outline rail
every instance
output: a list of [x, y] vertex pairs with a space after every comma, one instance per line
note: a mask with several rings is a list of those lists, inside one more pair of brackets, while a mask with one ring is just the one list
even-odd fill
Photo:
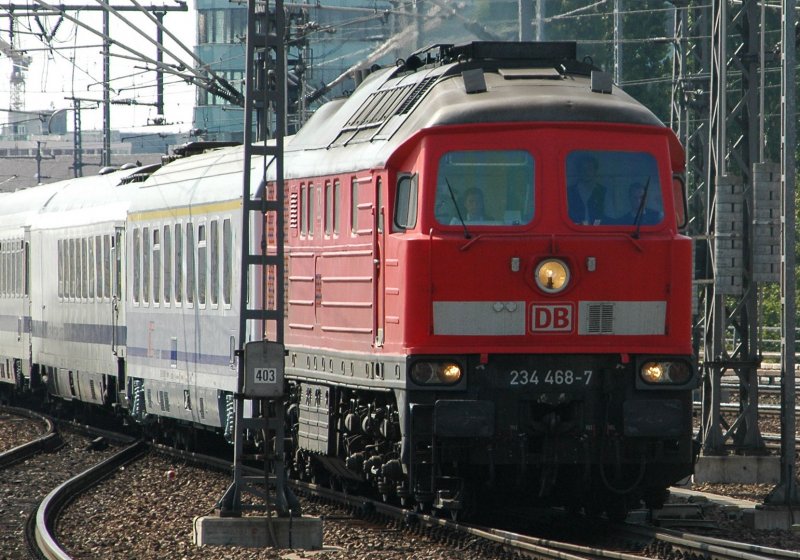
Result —
[[64, 443], [52, 420], [46, 416], [24, 409], [4, 406], [0, 406], [0, 411], [18, 416], [23, 416], [43, 423], [47, 429], [45, 434], [26, 443], [13, 448], [4, 452], [0, 453], [0, 469], [4, 469], [14, 464], [22, 461], [40, 452], [54, 450]]
[[[141, 441], [137, 441], [104, 461], [65, 482], [50, 492], [39, 505], [38, 509], [30, 515], [26, 531], [29, 541], [33, 537], [39, 556], [51, 560], [67, 560], [71, 558], [60, 546], [54, 534], [55, 522], [60, 512], [73, 498], [111, 475], [121, 466], [133, 461], [146, 451], [147, 445]], [[33, 542], [28, 543], [33, 546]]]

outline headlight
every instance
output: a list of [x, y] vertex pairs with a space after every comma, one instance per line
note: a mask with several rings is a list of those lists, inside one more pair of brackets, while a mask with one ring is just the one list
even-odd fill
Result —
[[418, 384], [423, 385], [452, 385], [456, 383], [461, 379], [462, 373], [460, 365], [454, 362], [444, 361], [418, 361], [412, 366], [410, 374], [413, 381]]
[[648, 384], [666, 384], [681, 385], [686, 383], [691, 379], [692, 371], [688, 363], [681, 361], [670, 362], [648, 361], [641, 366], [640, 371], [640, 376], [643, 381]]
[[537, 267], [535, 271], [535, 278], [537, 286], [546, 293], [558, 293], [567, 287], [570, 277], [569, 269], [563, 261], [556, 259], [548, 259], [541, 262]]

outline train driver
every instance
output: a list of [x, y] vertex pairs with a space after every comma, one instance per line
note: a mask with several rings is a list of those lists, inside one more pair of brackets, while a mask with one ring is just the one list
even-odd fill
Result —
[[599, 165], [596, 158], [587, 154], [581, 154], [577, 160], [574, 173], [569, 174], [568, 193], [568, 210], [570, 219], [576, 224], [589, 225], [600, 225], [604, 220], [607, 188], [598, 181]]

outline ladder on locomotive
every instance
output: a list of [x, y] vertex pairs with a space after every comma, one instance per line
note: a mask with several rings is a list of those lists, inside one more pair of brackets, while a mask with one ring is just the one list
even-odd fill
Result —
[[[239, 516], [244, 509], [266, 510], [279, 516], [300, 515], [299, 506], [286, 485], [284, 470], [284, 360], [283, 327], [284, 277], [283, 148], [286, 125], [286, 51], [284, 43], [286, 20], [282, 0], [248, 0], [243, 139], [244, 143], [239, 334], [237, 354], [238, 380], [234, 400], [235, 414], [233, 482], [218, 503], [218, 513], [222, 516]], [[262, 435], [263, 454], [245, 453], [247, 433]], [[258, 476], [246, 475], [243, 462], [251, 459], [264, 459], [264, 473]], [[246, 492], [263, 503], [243, 503], [242, 497]], [[268, 187], [267, 172], [272, 165], [275, 175], [274, 183]], [[274, 334], [274, 340], [267, 341], [267, 331]], [[252, 412], [247, 414], [246, 403], [252, 403]], [[256, 289], [249, 287], [250, 278]], [[270, 126], [275, 130], [270, 138]]]

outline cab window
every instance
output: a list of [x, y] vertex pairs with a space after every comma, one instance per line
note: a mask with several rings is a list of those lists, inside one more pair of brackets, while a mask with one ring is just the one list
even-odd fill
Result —
[[583, 150], [571, 152], [566, 158], [567, 198], [568, 214], [571, 221], [576, 224], [590, 226], [608, 225], [625, 226], [654, 225], [660, 223], [664, 217], [662, 195], [656, 159], [649, 153], [639, 152], [593, 151]]
[[439, 162], [434, 213], [437, 222], [443, 225], [487, 225], [517, 226], [530, 223], [534, 214], [534, 159], [530, 153], [521, 150], [487, 151], [476, 150], [450, 152], [443, 155]]

